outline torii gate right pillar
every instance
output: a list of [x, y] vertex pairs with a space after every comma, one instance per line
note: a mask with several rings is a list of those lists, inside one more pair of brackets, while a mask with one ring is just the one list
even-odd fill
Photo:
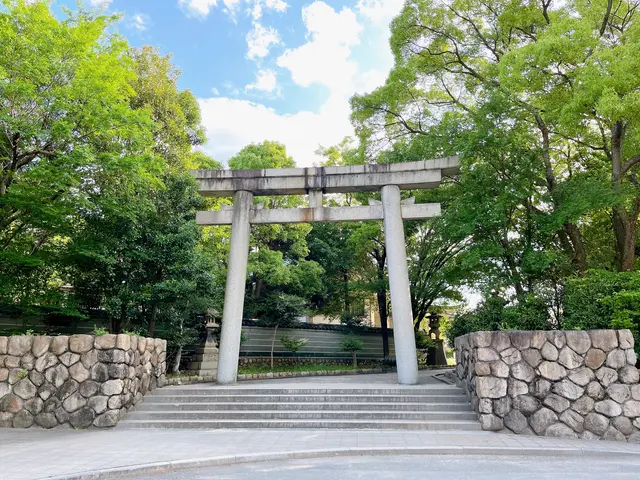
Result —
[[384, 220], [384, 229], [393, 320], [398, 384], [411, 385], [418, 383], [418, 368], [413, 321], [404, 231], [401, 209], [401, 199], [399, 186], [393, 185], [382, 186], [381, 192]]

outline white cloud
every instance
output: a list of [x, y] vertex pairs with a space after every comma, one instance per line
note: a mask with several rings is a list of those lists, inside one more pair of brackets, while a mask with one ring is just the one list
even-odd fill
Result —
[[[206, 18], [214, 8], [218, 6], [218, 0], [178, 0], [178, 5], [185, 10], [189, 15], [200, 18]], [[222, 0], [222, 3], [225, 7], [225, 11], [233, 17], [234, 13], [241, 1], [242, 0]]]
[[141, 32], [146, 31], [148, 28], [150, 20], [148, 16], [144, 14], [135, 14], [130, 21], [130, 25], [132, 28]]
[[219, 90], [217, 88], [213, 87], [211, 90], [212, 93], [217, 96], [220, 94]]
[[253, 0], [253, 4], [252, 8], [248, 10], [249, 14], [253, 17], [254, 20], [259, 20], [262, 16], [263, 12], [263, 8], [275, 11], [279, 13], [284, 13], [289, 6], [285, 1], [281, 0]]
[[269, 53], [271, 47], [281, 43], [280, 37], [276, 29], [272, 27], [265, 27], [258, 23], [254, 23], [254, 27], [246, 36], [246, 40], [248, 47], [247, 58], [252, 59], [260, 59], [266, 57]]
[[255, 81], [252, 83], [245, 86], [246, 90], [255, 90], [267, 93], [273, 93], [277, 91], [277, 83], [276, 72], [270, 69], [262, 69], [257, 72]]
[[[314, 154], [319, 145], [329, 146], [337, 144], [346, 136], [354, 134], [350, 118], [349, 98], [354, 94], [370, 91], [384, 83], [392, 60], [388, 44], [389, 32], [387, 26], [391, 19], [400, 12], [402, 2], [397, 0], [360, 0], [354, 9], [344, 8], [339, 11], [319, 0], [302, 9], [303, 20], [307, 30], [306, 41], [300, 46], [286, 50], [277, 60], [277, 65], [287, 70], [296, 84], [302, 87], [320, 85], [327, 88], [329, 94], [317, 111], [302, 110], [292, 114], [281, 114], [265, 105], [239, 98], [220, 98], [199, 99], [208, 138], [207, 151], [217, 159], [223, 161], [234, 155], [247, 144], [267, 139], [283, 142], [299, 166], [309, 166], [322, 160]], [[257, 42], [253, 47], [250, 43], [248, 57], [261, 59], [268, 54], [271, 43], [261, 49]], [[258, 90], [247, 86], [245, 91]], [[264, 85], [270, 85], [265, 75]], [[252, 85], [259, 84], [258, 78]]]
[[94, 7], [108, 8], [111, 4], [113, 0], [89, 0], [90, 5]]

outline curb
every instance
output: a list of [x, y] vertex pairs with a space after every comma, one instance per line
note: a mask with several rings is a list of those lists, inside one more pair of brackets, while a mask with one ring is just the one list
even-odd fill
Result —
[[102, 469], [90, 472], [83, 472], [51, 477], [40, 477], [49, 480], [101, 480], [127, 478], [132, 475], [162, 473], [178, 470], [224, 466], [240, 464], [287, 460], [357, 456], [400, 455], [478, 455], [509, 456], [525, 455], [551, 457], [614, 456], [632, 456], [637, 458], [638, 452], [572, 447], [535, 448], [531, 447], [437, 446], [427, 447], [377, 447], [313, 450], [293, 452], [272, 452], [191, 459], [151, 463]]

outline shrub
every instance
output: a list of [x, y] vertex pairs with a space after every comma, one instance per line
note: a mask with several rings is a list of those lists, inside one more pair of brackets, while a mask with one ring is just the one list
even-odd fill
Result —
[[93, 328], [92, 334], [96, 336], [101, 336], [106, 335], [109, 333], [108, 330], [102, 327], [98, 327], [94, 325], [94, 330]]
[[357, 359], [356, 352], [364, 349], [364, 343], [356, 337], [352, 335], [349, 335], [342, 340], [340, 344], [341, 350], [347, 352], [351, 352], [353, 359], [353, 366], [357, 368]]
[[283, 335], [280, 339], [281, 344], [284, 348], [292, 353], [296, 353], [303, 347], [308, 343], [308, 339], [304, 338], [298, 339], [293, 338], [287, 335]]
[[415, 338], [416, 348], [422, 350], [430, 348], [433, 348], [437, 346], [437, 342], [430, 337], [427, 333], [422, 331], [417, 331], [419, 332], [415, 332]]

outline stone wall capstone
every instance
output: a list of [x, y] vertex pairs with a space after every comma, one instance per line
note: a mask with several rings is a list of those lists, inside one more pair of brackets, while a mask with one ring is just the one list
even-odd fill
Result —
[[102, 428], [115, 426], [131, 407], [139, 403], [146, 393], [165, 383], [166, 363], [166, 340], [122, 335], [22, 336], [0, 337], [0, 427], [27, 428], [34, 426], [49, 428], [65, 425], [75, 428], [87, 428], [92, 426]]
[[613, 440], [640, 443], [640, 386], [633, 334], [628, 330], [594, 330], [590, 331], [514, 331], [476, 332], [455, 339], [456, 371], [458, 382], [465, 390], [484, 430], [499, 431], [503, 430], [521, 434], [575, 438]]

